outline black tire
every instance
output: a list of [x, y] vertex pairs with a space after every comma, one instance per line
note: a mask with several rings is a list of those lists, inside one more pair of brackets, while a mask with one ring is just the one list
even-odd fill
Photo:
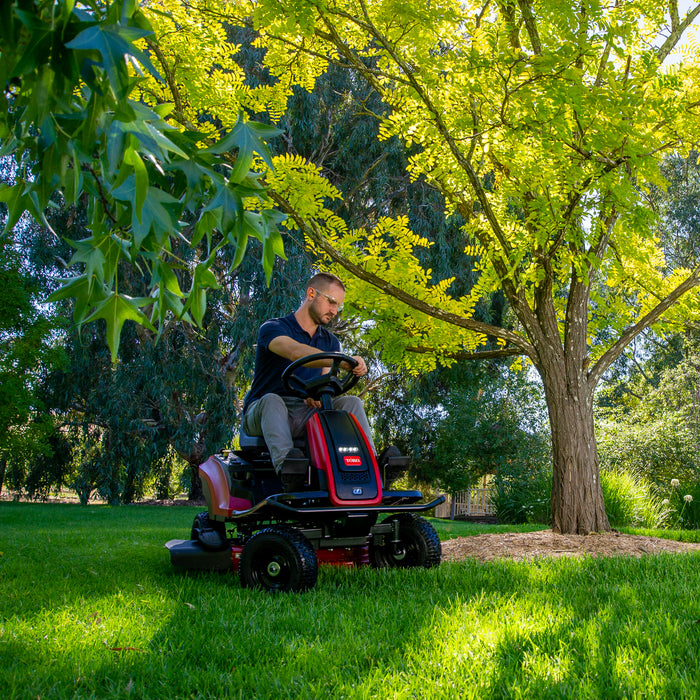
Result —
[[207, 512], [201, 512], [195, 516], [192, 527], [190, 540], [198, 541], [203, 548], [208, 551], [222, 551], [231, 546], [227, 538], [226, 528], [223, 522], [211, 520]]
[[191, 531], [191, 535], [190, 539], [195, 540], [199, 540], [199, 533], [203, 530], [210, 528], [210, 523], [209, 519], [208, 512], [200, 512], [195, 516], [192, 527]]
[[425, 519], [410, 513], [404, 513], [388, 517], [383, 523], [399, 521], [399, 544], [395, 545], [391, 540], [392, 535], [385, 535], [381, 545], [370, 541], [369, 550], [370, 564], [376, 568], [411, 568], [418, 567], [431, 568], [439, 565], [441, 561], [441, 544], [438, 536], [432, 525]]
[[258, 532], [245, 543], [241, 555], [239, 567], [239, 577], [242, 586], [272, 592], [302, 592], [313, 588], [317, 580], [318, 564], [316, 554], [308, 540], [300, 533], [290, 529], [274, 527], [269, 527]]

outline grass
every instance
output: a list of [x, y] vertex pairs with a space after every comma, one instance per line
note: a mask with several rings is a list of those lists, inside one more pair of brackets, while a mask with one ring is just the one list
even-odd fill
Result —
[[700, 530], [684, 530], [662, 529], [623, 527], [619, 527], [620, 531], [628, 534], [658, 537], [671, 540], [685, 542], [700, 542]]
[[[480, 698], [691, 698], [700, 695], [700, 556], [695, 554], [632, 558], [539, 560], [535, 562], [452, 563], [427, 571], [322, 568], [316, 588], [308, 594], [272, 596], [240, 589], [236, 579], [226, 574], [177, 574], [171, 568], [163, 542], [186, 535], [196, 508], [76, 506], [0, 503], [0, 691], [2, 698]], [[490, 527], [441, 522], [442, 536], [493, 531]]]

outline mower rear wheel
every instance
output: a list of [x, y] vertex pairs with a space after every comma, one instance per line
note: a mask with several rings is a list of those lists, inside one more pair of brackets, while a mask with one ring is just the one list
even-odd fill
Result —
[[195, 540], [199, 539], [199, 533], [203, 530], [210, 528], [210, 524], [208, 512], [204, 511], [197, 514], [194, 519], [191, 531], [191, 539]]
[[318, 568], [318, 561], [312, 546], [302, 534], [290, 529], [278, 527], [268, 527], [256, 533], [245, 543], [241, 555], [239, 567], [239, 576], [242, 587], [246, 587], [273, 592], [301, 592], [313, 588], [317, 580]]
[[222, 551], [230, 546], [227, 540], [226, 528], [224, 522], [215, 521], [211, 520], [207, 512], [201, 512], [195, 516], [192, 527], [190, 539], [198, 541], [205, 550], [212, 551]]
[[398, 522], [398, 542], [392, 542], [392, 535], [385, 535], [381, 545], [370, 541], [369, 556], [371, 565], [376, 568], [407, 568], [420, 567], [429, 568], [439, 565], [441, 561], [441, 546], [439, 538], [433, 526], [425, 519], [410, 513], [404, 513], [388, 517], [383, 523], [391, 523]]

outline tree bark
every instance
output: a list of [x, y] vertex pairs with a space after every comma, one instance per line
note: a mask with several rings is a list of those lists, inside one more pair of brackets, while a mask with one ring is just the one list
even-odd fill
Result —
[[553, 476], [551, 502], [552, 514], [552, 528], [556, 533], [585, 534], [610, 530], [602, 493], [594, 425], [592, 392], [585, 381], [585, 371], [581, 371], [579, 377], [567, 377], [565, 362], [540, 370], [546, 395], [551, 429], [553, 452]]
[[202, 460], [200, 459], [196, 461], [189, 460], [190, 476], [191, 476], [189, 493], [188, 494], [188, 500], [199, 502], [204, 502], [204, 494], [201, 481], [199, 474], [199, 465]]

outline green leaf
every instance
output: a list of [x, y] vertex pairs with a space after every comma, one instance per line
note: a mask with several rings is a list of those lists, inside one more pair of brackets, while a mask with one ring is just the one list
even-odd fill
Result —
[[154, 263], [152, 279], [152, 284], [166, 290], [180, 298], [184, 297], [184, 293], [182, 292], [176, 275], [171, 266], [161, 260], [158, 260]]
[[280, 129], [252, 121], [244, 121], [241, 115], [230, 133], [224, 138], [206, 150], [206, 152], [217, 154], [229, 152], [236, 148], [238, 152], [235, 164], [230, 177], [232, 182], [242, 182], [250, 169], [255, 152], [261, 156], [266, 164], [273, 170], [272, 158], [268, 147], [264, 139], [269, 139], [282, 133]]
[[141, 213], [149, 187], [149, 179], [146, 167], [141, 157], [133, 148], [129, 147], [124, 154], [124, 162], [132, 166], [134, 170], [135, 182], [135, 186], [134, 213], [140, 223], [141, 221]]
[[4, 228], [4, 232], [10, 231], [16, 224], [26, 209], [25, 203], [24, 188], [24, 183], [19, 181], [13, 186], [9, 186], [4, 183], [0, 184], [0, 200], [6, 203], [8, 210], [8, 217]]
[[85, 263], [85, 270], [84, 274], [88, 283], [87, 293], [91, 294], [93, 281], [96, 278], [100, 284], [104, 283], [104, 270], [106, 261], [105, 256], [99, 246], [99, 242], [93, 236], [79, 241], [69, 240], [67, 241], [76, 251], [69, 262], [69, 266], [81, 263]]
[[113, 89], [118, 97], [124, 97], [127, 93], [124, 77], [126, 71], [125, 56], [134, 56], [157, 80], [163, 80], [145, 53], [131, 43], [153, 33], [147, 30], [116, 24], [97, 24], [82, 31], [71, 41], [66, 44], [68, 48], [79, 50], [96, 50], [102, 55], [103, 66], [107, 73]]
[[132, 227], [134, 235], [134, 250], [137, 251], [141, 246], [144, 240], [152, 230], [160, 243], [172, 232], [178, 229], [178, 222], [182, 209], [182, 204], [166, 191], [153, 187], [148, 187], [141, 211], [141, 219], [137, 217], [135, 208], [137, 197], [136, 183], [134, 175], [131, 175], [111, 193], [118, 200], [131, 203], [133, 208], [132, 215]]
[[[225, 236], [236, 227], [239, 226], [244, 214], [243, 200], [239, 195], [235, 186], [225, 184], [217, 188], [216, 194], [204, 209], [203, 212], [217, 212], [217, 217], [220, 217], [218, 223], [221, 233]], [[217, 209], [221, 212], [219, 216]]]
[[93, 286], [85, 274], [64, 280], [64, 284], [47, 297], [46, 302], [53, 303], [62, 300], [71, 298], [75, 299], [73, 311], [73, 317], [79, 324], [84, 319], [87, 309], [105, 298], [104, 288], [101, 286]]
[[139, 308], [140, 307], [153, 302], [148, 298], [136, 298], [112, 292], [104, 300], [99, 303], [93, 312], [85, 319], [84, 324], [101, 318], [105, 320], [107, 327], [107, 340], [111, 353], [112, 362], [116, 362], [122, 328], [126, 320], [132, 320], [150, 329], [155, 330], [149, 319]]

